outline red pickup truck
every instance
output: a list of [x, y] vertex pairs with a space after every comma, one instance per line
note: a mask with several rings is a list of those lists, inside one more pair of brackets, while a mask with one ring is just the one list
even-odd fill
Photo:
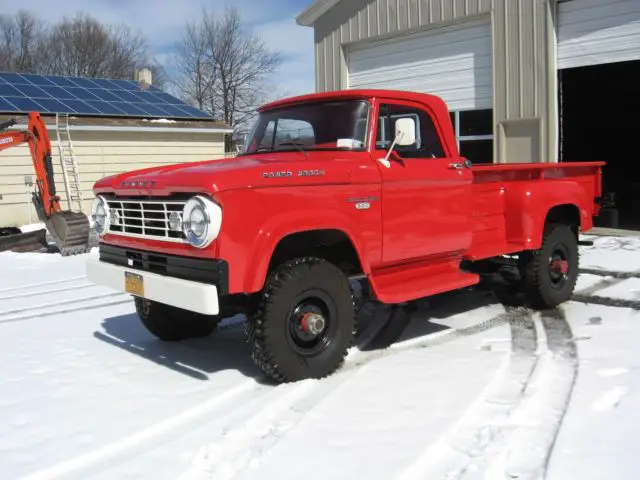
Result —
[[516, 285], [531, 308], [551, 308], [571, 298], [578, 272], [578, 234], [592, 228], [601, 192], [601, 162], [473, 165], [459, 154], [447, 107], [440, 98], [427, 94], [382, 90], [349, 90], [287, 98], [262, 107], [243, 151], [235, 158], [151, 168], [107, 177], [95, 183], [92, 215], [100, 240], [99, 258], [89, 261], [87, 269], [90, 280], [133, 295], [140, 320], [160, 340], [173, 341], [211, 334], [220, 319], [239, 313], [247, 314], [247, 334], [255, 364], [279, 382], [326, 376], [340, 367], [356, 332], [353, 291], [349, 279], [362, 278], [376, 302], [399, 304], [475, 284], [494, 261], [515, 257], [522, 277]]

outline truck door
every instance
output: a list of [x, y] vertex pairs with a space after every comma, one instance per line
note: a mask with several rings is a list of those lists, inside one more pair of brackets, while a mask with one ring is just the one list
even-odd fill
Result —
[[[382, 176], [383, 263], [414, 259], [458, 257], [470, 247], [472, 239], [471, 210], [471, 188], [473, 177], [472, 171], [463, 159], [451, 156], [441, 138], [441, 129], [437, 129], [435, 117], [428, 107], [410, 102], [379, 102], [374, 159], [378, 164]], [[378, 160], [384, 158], [394, 139], [395, 121], [404, 117], [414, 118], [416, 125], [416, 142], [410, 146], [396, 147], [386, 166]]]

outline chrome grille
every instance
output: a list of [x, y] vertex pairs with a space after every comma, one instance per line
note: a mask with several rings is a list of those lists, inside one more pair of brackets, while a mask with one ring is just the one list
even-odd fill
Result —
[[182, 220], [182, 213], [186, 200], [170, 200], [166, 201], [158, 200], [145, 200], [114, 198], [108, 198], [107, 201], [112, 219], [109, 229], [109, 233], [127, 236], [176, 242], [187, 243], [183, 231], [174, 231], [169, 228], [169, 217], [172, 212], [177, 212]]

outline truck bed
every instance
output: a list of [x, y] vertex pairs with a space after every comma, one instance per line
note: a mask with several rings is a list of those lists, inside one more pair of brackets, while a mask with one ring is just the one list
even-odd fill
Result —
[[[467, 260], [478, 260], [511, 253], [515, 253], [525, 249], [537, 248], [540, 236], [536, 229], [543, 225], [549, 210], [558, 203], [579, 206], [573, 209], [580, 215], [580, 231], [587, 231], [593, 227], [593, 217], [598, 211], [598, 205], [593, 201], [601, 196], [601, 169], [605, 162], [571, 162], [569, 163], [501, 164], [476, 166], [472, 167], [473, 179], [471, 201], [473, 234], [471, 247], [464, 257]], [[565, 211], [569, 211], [572, 207], [565, 207]]]

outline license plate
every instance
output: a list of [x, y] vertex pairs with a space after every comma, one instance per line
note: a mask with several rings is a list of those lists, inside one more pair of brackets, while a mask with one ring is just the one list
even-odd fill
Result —
[[144, 281], [142, 276], [140, 275], [129, 272], [125, 272], [125, 290], [126, 292], [140, 297], [144, 297]]

